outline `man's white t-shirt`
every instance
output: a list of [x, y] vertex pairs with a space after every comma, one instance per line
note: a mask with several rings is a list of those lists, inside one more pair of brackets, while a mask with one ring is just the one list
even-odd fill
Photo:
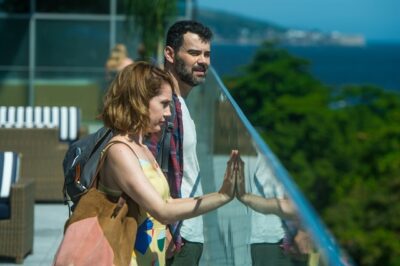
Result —
[[[183, 175], [181, 189], [182, 198], [201, 196], [203, 193], [199, 175], [200, 171], [196, 150], [197, 140], [195, 125], [191, 117], [185, 101], [182, 97], [178, 97], [181, 104], [183, 129]], [[203, 220], [202, 215], [183, 221], [180, 232], [182, 237], [187, 241], [194, 242], [204, 243], [203, 228]]]
[[[285, 233], [281, 219], [279, 216], [271, 214], [265, 214], [252, 211], [251, 214], [251, 227], [250, 242], [251, 244], [258, 243], [276, 243], [283, 239]], [[251, 178], [252, 193], [259, 195], [265, 198], [275, 198], [282, 199], [284, 196], [284, 190], [282, 185], [277, 180], [274, 173], [271, 168], [267, 163], [265, 157], [260, 154], [258, 154], [253, 176]]]

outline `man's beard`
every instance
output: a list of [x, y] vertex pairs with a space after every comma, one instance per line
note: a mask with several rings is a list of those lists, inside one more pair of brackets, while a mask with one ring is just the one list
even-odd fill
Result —
[[[189, 70], [186, 67], [185, 63], [179, 56], [175, 57], [175, 70], [180, 80], [189, 85], [192, 87], [196, 86], [204, 82], [206, 76], [208, 66], [204, 65], [199, 65]], [[192, 70], [199, 71], [204, 71], [205, 74], [204, 77], [196, 77], [192, 72]]]

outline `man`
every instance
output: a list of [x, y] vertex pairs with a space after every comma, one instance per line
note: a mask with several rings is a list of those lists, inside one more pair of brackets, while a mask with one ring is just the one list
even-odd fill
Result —
[[[201, 183], [199, 179], [199, 166], [196, 151], [197, 140], [195, 126], [187, 107], [185, 101], [193, 87], [204, 82], [210, 63], [210, 45], [212, 33], [209, 28], [195, 21], [178, 21], [169, 28], [166, 39], [166, 46], [164, 50], [164, 69], [170, 73], [173, 79], [175, 92], [174, 99], [174, 111], [173, 132], [170, 144], [170, 159], [167, 173], [171, 194], [174, 198], [199, 196], [203, 194]], [[183, 221], [170, 227], [173, 238], [172, 247], [173, 256], [167, 260], [167, 265], [198, 265], [203, 249], [204, 238], [203, 233], [203, 221], [202, 216]], [[154, 138], [148, 147], [156, 154], [159, 149]]]

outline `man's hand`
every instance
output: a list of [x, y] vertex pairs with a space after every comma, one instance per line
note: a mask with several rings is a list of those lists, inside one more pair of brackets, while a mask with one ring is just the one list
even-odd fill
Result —
[[244, 163], [240, 156], [238, 156], [237, 161], [236, 181], [235, 192], [235, 194], [238, 200], [241, 200], [242, 198], [246, 193], [245, 184], [244, 167]]

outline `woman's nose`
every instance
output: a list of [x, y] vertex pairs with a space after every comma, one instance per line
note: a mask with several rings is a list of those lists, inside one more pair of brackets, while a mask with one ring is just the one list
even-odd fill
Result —
[[168, 107], [164, 109], [164, 116], [168, 116], [166, 117], [171, 116], [171, 109], [169, 108], [171, 108], [169, 105]]

